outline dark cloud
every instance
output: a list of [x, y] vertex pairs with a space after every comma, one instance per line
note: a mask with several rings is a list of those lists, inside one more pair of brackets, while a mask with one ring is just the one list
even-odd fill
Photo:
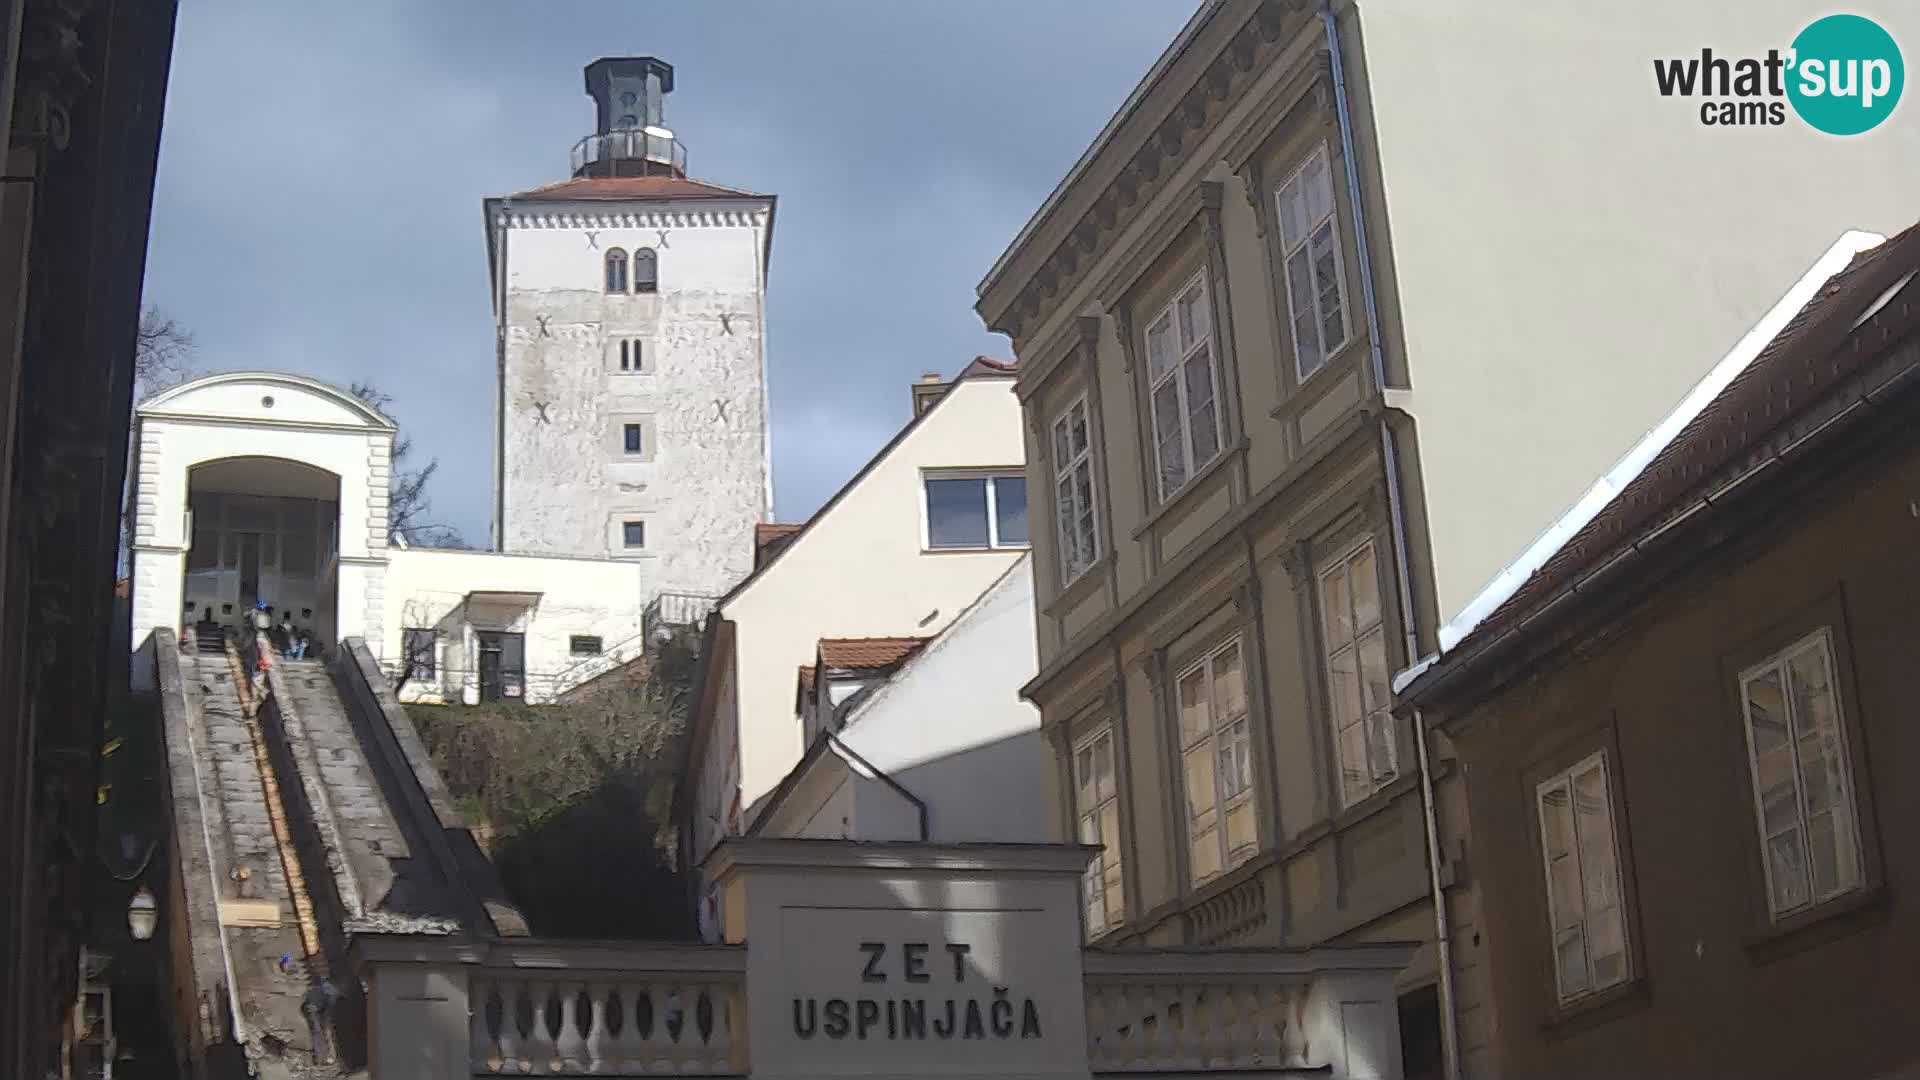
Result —
[[182, 5], [155, 209], [147, 294], [196, 334], [199, 366], [288, 368], [342, 383], [371, 378], [394, 397], [397, 417], [442, 467], [432, 494], [437, 513], [479, 541], [487, 532], [493, 352], [479, 201], [564, 177], [569, 147], [593, 122], [579, 69], [598, 56], [653, 53], [677, 66], [666, 118], [687, 145], [695, 176], [780, 195], [769, 316], [777, 512], [785, 520], [808, 515], [906, 420], [909, 382], [930, 368], [952, 373], [975, 353], [1007, 354], [1006, 339], [986, 333], [971, 308], [974, 286], [1193, 10], [1177, 0], [737, 3], [426, 1], [311, 4], [249, 0], [187, 0]]

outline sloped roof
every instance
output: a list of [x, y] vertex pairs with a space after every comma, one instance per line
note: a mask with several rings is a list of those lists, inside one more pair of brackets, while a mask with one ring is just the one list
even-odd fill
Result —
[[804, 528], [804, 523], [756, 523], [754, 533], [754, 551], [756, 568], [775, 553], [792, 537]]
[[879, 670], [894, 667], [922, 649], [930, 639], [926, 637], [875, 637], [871, 638], [838, 638], [820, 639], [818, 646], [818, 653], [822, 667], [846, 670]]
[[1865, 350], [1834, 350], [1875, 305], [1920, 272], [1920, 224], [1887, 241], [1862, 233], [1846, 234], [1692, 393], [1520, 559], [1477, 596], [1441, 633], [1441, 651], [1395, 678], [1396, 692], [1409, 690], [1449, 655], [1481, 645], [1543, 605], [1587, 570], [1612, 558], [1668, 509], [1871, 358]]
[[542, 186], [507, 196], [516, 201], [554, 201], [729, 198], [767, 198], [761, 194], [676, 176], [639, 176], [635, 177], [580, 177]]

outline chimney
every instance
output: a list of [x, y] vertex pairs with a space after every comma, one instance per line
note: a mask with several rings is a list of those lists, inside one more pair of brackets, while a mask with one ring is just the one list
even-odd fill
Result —
[[951, 384], [943, 381], [938, 372], [928, 371], [912, 386], [913, 406], [913, 415], [917, 417], [923, 414], [948, 388]]

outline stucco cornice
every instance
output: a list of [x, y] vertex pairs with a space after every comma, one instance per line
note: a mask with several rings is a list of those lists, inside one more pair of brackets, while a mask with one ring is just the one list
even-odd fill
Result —
[[261, 370], [241, 370], [218, 373], [193, 380], [155, 395], [137, 407], [136, 412], [142, 418], [150, 417], [220, 423], [225, 418], [172, 409], [167, 406], [207, 389], [237, 383], [262, 383], [312, 395], [330, 401], [363, 418], [364, 424], [346, 425], [280, 420], [270, 417], [236, 419], [232, 421], [253, 426], [277, 426], [395, 432], [398, 426], [377, 409], [344, 390], [330, 384], [295, 373]]
[[496, 210], [498, 222], [510, 229], [637, 228], [755, 227], [769, 225], [772, 206], [764, 201], [743, 200], [735, 205], [713, 206], [708, 205], [666, 206], [602, 205], [589, 202], [570, 204], [510, 204]]
[[1214, 5], [1178, 45], [1122, 121], [1103, 135], [1063, 187], [1042, 209], [979, 287], [977, 309], [989, 327], [1019, 341], [1049, 300], [1068, 291], [1108, 249], [1135, 207], [1152, 199], [1178, 169], [1181, 156], [1210, 134], [1229, 110], [1225, 105], [1244, 93], [1264, 65], [1285, 49], [1290, 38], [1311, 16], [1303, 0], [1262, 0], [1257, 4]]

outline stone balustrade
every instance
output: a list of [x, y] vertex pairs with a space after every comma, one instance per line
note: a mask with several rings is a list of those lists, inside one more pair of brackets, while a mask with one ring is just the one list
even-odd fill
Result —
[[1347, 1075], [1348, 1017], [1340, 1015], [1342, 995], [1322, 978], [1329, 968], [1366, 969], [1374, 959], [1387, 975], [1405, 962], [1405, 946], [1389, 946], [1373, 958], [1366, 947], [1323, 950], [1231, 949], [1086, 950], [1084, 961], [1089, 1070], [1094, 1073], [1196, 1073], [1234, 1071], [1269, 1072], [1335, 1066], [1337, 1075]]
[[618, 1075], [728, 1075], [745, 1073], [745, 1040], [742, 1025], [742, 972], [717, 972], [708, 974], [616, 973], [586, 977], [569, 972], [539, 973], [483, 970], [471, 976], [471, 1063], [476, 1074], [579, 1072]]

